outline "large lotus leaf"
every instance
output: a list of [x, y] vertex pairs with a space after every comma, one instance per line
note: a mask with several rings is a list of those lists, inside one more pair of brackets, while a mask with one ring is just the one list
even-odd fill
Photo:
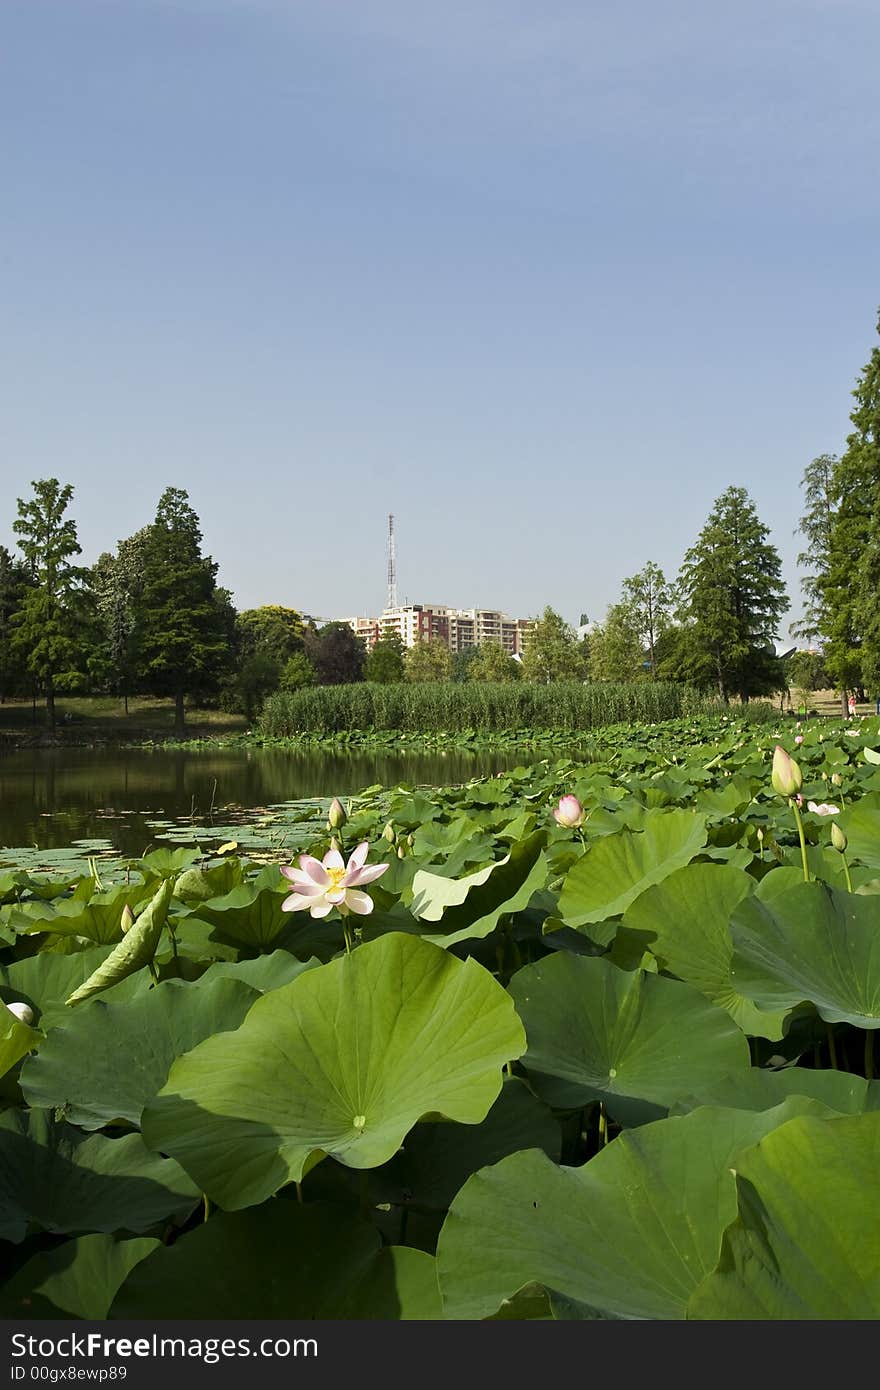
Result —
[[173, 893], [173, 881], [169, 879], [162, 882], [142, 913], [138, 917], [127, 933], [88, 979], [65, 1000], [68, 1006], [79, 1004], [138, 972], [152, 962], [167, 916], [168, 907]]
[[845, 1114], [856, 1114], [880, 1109], [880, 1081], [870, 1081], [861, 1076], [838, 1070], [819, 1070], [807, 1067], [792, 1066], [773, 1071], [753, 1067], [746, 1071], [710, 1082], [693, 1095], [681, 1097], [672, 1108], [673, 1113], [685, 1113], [702, 1105], [720, 1106], [753, 1110], [765, 1110], [775, 1107], [790, 1096], [799, 1095], [814, 1098], [830, 1109]]
[[487, 834], [467, 815], [458, 815], [448, 825], [433, 821], [419, 827], [414, 834], [413, 852], [415, 857], [426, 862], [440, 859], [441, 871], [446, 877], [458, 876], [467, 865], [491, 863], [493, 856], [493, 838]]
[[740, 1152], [790, 1116], [815, 1109], [817, 1103], [798, 1098], [765, 1114], [706, 1108], [684, 1117], [663, 1120], [620, 1135], [580, 1168], [559, 1167], [535, 1151], [520, 1152], [472, 1176], [453, 1201], [437, 1245], [438, 1275], [447, 1319], [483, 1319], [495, 1313], [505, 1300], [528, 1284], [539, 1284], [550, 1292], [608, 1317], [682, 1319], [691, 1293], [716, 1264], [723, 1231], [736, 1214], [735, 1182], [730, 1170]]
[[730, 1016], [689, 985], [639, 970], [622, 971], [605, 958], [556, 954], [521, 969], [513, 978], [509, 988], [526, 1028], [528, 1047], [524, 1062], [536, 1091], [552, 1105], [573, 1109], [595, 1099], [603, 1100], [614, 1117], [626, 1124], [657, 1118], [682, 1095], [720, 1076], [749, 1068], [749, 1044]]
[[426, 870], [416, 872], [412, 885], [413, 897], [411, 911], [421, 924], [439, 922], [442, 929], [426, 939], [448, 946], [467, 938], [485, 937], [493, 930], [502, 914], [516, 912], [526, 907], [534, 892], [544, 886], [547, 873], [541, 854], [546, 844], [546, 831], [540, 830], [514, 845], [502, 860], [458, 881]]
[[346, 1208], [322, 1203], [299, 1204], [282, 1200], [234, 1213], [218, 1213], [170, 1246], [158, 1249], [131, 1272], [112, 1305], [110, 1318], [311, 1319], [436, 1319], [442, 1316], [433, 1257], [415, 1249], [382, 1248], [377, 1231]]
[[[561, 1151], [561, 1127], [551, 1111], [532, 1094], [520, 1078], [506, 1078], [501, 1094], [483, 1121], [477, 1125], [463, 1125], [445, 1121], [422, 1121], [407, 1134], [401, 1150], [384, 1166], [369, 1173], [368, 1194], [372, 1205], [388, 1204], [412, 1210], [445, 1211], [457, 1191], [471, 1174], [511, 1153], [530, 1148], [540, 1149], [557, 1161]], [[322, 1164], [309, 1175], [307, 1193], [357, 1199], [362, 1195], [362, 1175], [331, 1164]]]
[[162, 1088], [173, 1061], [209, 1036], [236, 1029], [260, 994], [242, 981], [218, 979], [197, 986], [169, 980], [138, 998], [121, 1004], [95, 1000], [70, 1014], [68, 1021], [53, 1028], [41, 1050], [23, 1066], [19, 1084], [31, 1107], [64, 1107], [67, 1119], [89, 1131], [121, 1119], [138, 1127], [144, 1105]]
[[[0, 994], [5, 1002], [24, 1001], [34, 1009], [36, 1022], [44, 1033], [58, 1022], [70, 1020], [71, 1010], [64, 1005], [67, 997], [87, 980], [112, 952], [112, 946], [101, 946], [70, 954], [41, 953], [0, 967]], [[142, 975], [132, 975], [114, 986], [105, 996], [116, 1001], [132, 997], [147, 990], [150, 979]]]
[[731, 927], [735, 948], [731, 975], [735, 987], [763, 1009], [785, 1009], [806, 1000], [814, 1004], [824, 1021], [847, 1022], [864, 1029], [880, 1028], [880, 898], [839, 892], [822, 883], [804, 882], [764, 903], [754, 898], [744, 900], [733, 913]]
[[97, 1320], [105, 1318], [118, 1289], [133, 1267], [161, 1244], [157, 1238], [137, 1238], [117, 1241], [112, 1235], [101, 1233], [85, 1235], [37, 1254], [22, 1267], [2, 1289], [2, 1315], [6, 1317], [32, 1318], [37, 1315]]
[[608, 944], [615, 935], [616, 925], [609, 920], [622, 914], [640, 894], [692, 860], [707, 840], [706, 818], [682, 809], [668, 812], [649, 812], [643, 831], [635, 832], [625, 828], [594, 843], [569, 871], [564, 881], [559, 903], [559, 915], [567, 925], [579, 929], [590, 926], [588, 935], [600, 944]]
[[174, 890], [174, 896], [185, 903], [200, 903], [227, 894], [242, 882], [242, 862], [237, 856], [222, 861], [209, 867], [190, 867], [176, 878]]
[[199, 1191], [175, 1162], [149, 1152], [138, 1134], [111, 1139], [99, 1133], [86, 1136], [78, 1129], [54, 1119], [49, 1112], [12, 1109], [0, 1113], [0, 1237], [17, 1243], [24, 1239], [30, 1223], [50, 1232], [68, 1234], [121, 1231], [138, 1233], [165, 1219], [184, 1219], [198, 1202]]
[[223, 896], [199, 903], [196, 910], [199, 919], [210, 924], [219, 939], [263, 950], [268, 949], [291, 923], [290, 912], [282, 911], [282, 905], [287, 895], [282, 877], [277, 875], [281, 889], [265, 886], [262, 874], [259, 881], [242, 884]]
[[4, 1004], [0, 1003], [0, 1078], [9, 1071], [31, 1051], [35, 1049], [43, 1039], [42, 1033], [19, 1020]]
[[223, 962], [212, 964], [208, 969], [195, 983], [200, 986], [210, 985], [218, 978], [241, 980], [262, 993], [285, 985], [307, 970], [320, 967], [321, 962], [313, 957], [304, 962], [285, 950], [276, 950], [270, 954], [236, 962]]
[[173, 1065], [165, 1088], [144, 1110], [143, 1131], [152, 1147], [175, 1156], [222, 1207], [237, 1208], [258, 1202], [291, 1180], [298, 1180], [317, 1158], [328, 1153], [352, 1168], [377, 1167], [395, 1154], [409, 1130], [426, 1113], [437, 1113], [470, 1125], [483, 1120], [501, 1090], [503, 1064], [524, 1052], [525, 1036], [509, 995], [475, 959], [460, 961], [442, 949], [404, 933], [390, 933], [259, 998], [237, 1032], [208, 1039]]
[[856, 860], [874, 869], [880, 869], [880, 792], [871, 792], [843, 810], [835, 819], [847, 838], [847, 855], [852, 860]]
[[717, 1269], [695, 1292], [688, 1307], [688, 1317], [718, 1320], [877, 1320], [880, 1316], [880, 1206], [875, 1197], [880, 1148], [880, 1112], [853, 1117], [825, 1119], [803, 1116], [784, 1125], [735, 1160], [739, 1215], [725, 1233]]
[[658, 959], [661, 967], [698, 989], [706, 997], [729, 1013], [744, 1033], [776, 1040], [783, 1036], [785, 1012], [766, 1014], [737, 992], [730, 983], [733, 948], [729, 925], [733, 909], [754, 890], [754, 880], [741, 869], [702, 863], [688, 864], [639, 896], [627, 910], [623, 920], [624, 929], [636, 932]]
[[718, 787], [703, 788], [697, 794], [695, 801], [698, 811], [705, 812], [710, 819], [724, 820], [733, 817], [739, 818], [753, 799], [753, 785], [750, 779], [739, 776], [735, 776]]

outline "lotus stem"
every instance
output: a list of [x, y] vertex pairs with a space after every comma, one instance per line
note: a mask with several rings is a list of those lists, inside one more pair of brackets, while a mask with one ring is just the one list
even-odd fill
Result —
[[837, 1070], [838, 1064], [834, 1034], [833, 1029], [830, 1023], [826, 1023], [826, 1032], [828, 1044], [829, 1058], [832, 1069]]
[[607, 1115], [604, 1102], [600, 1102], [599, 1111], [599, 1135], [602, 1146], [606, 1146], [609, 1141], [608, 1134], [608, 1126]]
[[210, 1211], [210, 1202], [207, 1194], [203, 1192], [203, 1219], [205, 1222], [209, 1219]]
[[847, 891], [850, 893], [854, 892], [847, 860], [845, 853], [841, 856], [842, 858], [845, 880], [847, 887]]
[[795, 818], [799, 837], [804, 878], [805, 882], [810, 882], [810, 875], [807, 858], [806, 845], [802, 819], [796, 800], [793, 797], [790, 802]]

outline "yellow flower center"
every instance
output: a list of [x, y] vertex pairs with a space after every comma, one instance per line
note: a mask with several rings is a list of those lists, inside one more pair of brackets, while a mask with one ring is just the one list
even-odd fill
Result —
[[326, 871], [330, 880], [325, 891], [336, 891], [345, 875], [347, 869], [338, 867], [336, 868], [327, 868]]

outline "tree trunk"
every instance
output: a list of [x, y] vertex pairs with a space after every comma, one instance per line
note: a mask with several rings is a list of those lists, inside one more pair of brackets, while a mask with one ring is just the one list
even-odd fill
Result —
[[183, 735], [185, 731], [184, 691], [178, 690], [175, 697], [175, 732], [179, 735]]
[[46, 703], [47, 723], [49, 731], [54, 734], [56, 726], [55, 695], [53, 686], [51, 680], [47, 686], [46, 697]]
[[844, 688], [841, 692], [841, 703], [842, 715], [844, 718], [848, 717], [848, 701], [847, 692]]

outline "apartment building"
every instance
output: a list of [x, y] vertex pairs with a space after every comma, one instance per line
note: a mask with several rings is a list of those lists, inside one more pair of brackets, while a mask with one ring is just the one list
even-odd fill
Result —
[[412, 604], [384, 610], [379, 618], [357, 617], [346, 620], [370, 650], [377, 640], [397, 636], [406, 649], [423, 640], [441, 640], [454, 652], [496, 641], [511, 656], [520, 656], [534, 621], [529, 619], [515, 619], [497, 610], [479, 609], [456, 609], [443, 605]]

